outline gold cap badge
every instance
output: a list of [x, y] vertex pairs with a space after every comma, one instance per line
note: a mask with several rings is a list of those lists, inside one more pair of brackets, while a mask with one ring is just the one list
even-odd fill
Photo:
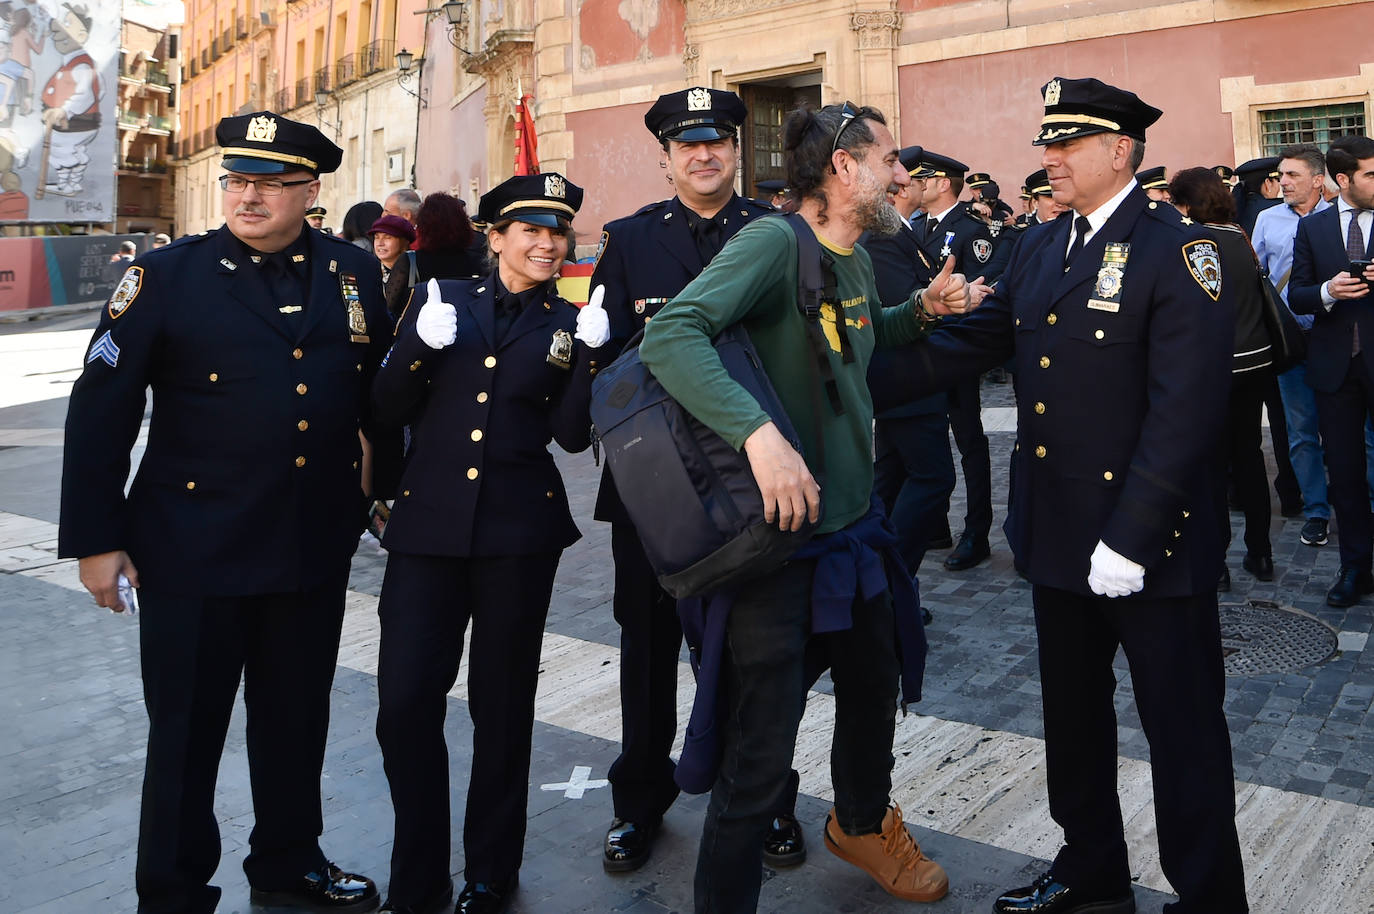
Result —
[[545, 196], [564, 200], [566, 196], [566, 184], [564, 180], [560, 175], [553, 174], [547, 176], [545, 180]]
[[1056, 106], [1060, 103], [1061, 85], [1059, 78], [1054, 78], [1046, 85], [1044, 100], [1046, 107]]
[[274, 141], [277, 128], [276, 118], [265, 116], [259, 116], [251, 119], [246, 130], [245, 139], [257, 142], [270, 143]]
[[707, 111], [711, 109], [712, 105], [709, 90], [702, 88], [694, 88], [688, 91], [687, 99], [688, 111]]

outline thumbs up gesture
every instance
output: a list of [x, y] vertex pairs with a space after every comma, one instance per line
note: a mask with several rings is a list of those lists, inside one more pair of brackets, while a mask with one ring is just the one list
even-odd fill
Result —
[[931, 313], [940, 316], [966, 313], [971, 307], [969, 287], [963, 274], [954, 272], [954, 256], [948, 256], [941, 271], [921, 294], [921, 301], [924, 308]]
[[432, 277], [426, 285], [426, 300], [416, 319], [416, 331], [421, 340], [432, 349], [439, 350], [455, 343], [457, 334], [457, 314], [454, 306], [443, 301], [438, 281]]
[[605, 285], [597, 286], [592, 292], [587, 304], [580, 309], [577, 317], [575, 338], [590, 348], [598, 348], [606, 344], [610, 337], [609, 318], [603, 306], [605, 294]]

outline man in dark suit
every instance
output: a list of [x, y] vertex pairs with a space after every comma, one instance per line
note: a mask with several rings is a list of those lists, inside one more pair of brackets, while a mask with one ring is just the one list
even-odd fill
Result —
[[[773, 210], [771, 205], [736, 195], [733, 188], [739, 160], [738, 130], [748, 111], [735, 93], [698, 87], [662, 95], [645, 115], [645, 124], [661, 145], [676, 195], [605, 225], [591, 282], [592, 289], [605, 286], [604, 306], [610, 321], [613, 347], [624, 344], [695, 277], [742, 227]], [[622, 630], [620, 665], [623, 750], [609, 770], [615, 818], [605, 840], [603, 866], [612, 873], [636, 869], [648, 860], [661, 818], [679, 794], [669, 753], [677, 730], [677, 670], [682, 634], [675, 601], [661, 588], [606, 468], [593, 516], [612, 523], [612, 549], [615, 565], [614, 615]], [[765, 843], [765, 858], [774, 866], [800, 863], [805, 858], [804, 838], [788, 803]]]
[[[374, 883], [330, 864], [317, 843], [323, 829], [319, 787], [350, 559], [364, 524], [364, 494], [388, 494], [369, 486], [365, 454], [383, 437], [367, 420], [367, 390], [391, 334], [375, 259], [347, 243], [306, 228], [305, 213], [320, 192], [319, 174], [337, 170], [343, 153], [314, 127], [262, 112], [221, 120], [215, 133], [223, 153], [224, 226], [144, 255], [130, 266], [107, 305], [71, 397], [66, 429], [59, 554], [80, 558], [81, 580], [99, 604], [120, 612], [122, 581], [139, 589], [143, 683], [150, 724], [137, 861], [139, 914], [212, 914], [221, 890], [208, 884], [221, 856], [213, 787], [241, 675], [247, 711], [247, 746], [256, 820], [244, 866], [257, 905], [296, 904], [314, 911], [366, 911], [379, 904]], [[155, 396], [146, 450], [127, 498], [123, 489], [150, 386]]]
[[[971, 283], [980, 276], [988, 283], [995, 282], [1004, 267], [1008, 246], [999, 243], [1001, 225], [991, 226], [969, 211], [969, 204], [959, 202], [967, 166], [955, 159], [925, 149], [917, 176], [925, 180], [921, 204], [926, 214], [923, 227], [918, 229], [919, 244], [932, 263], [940, 264], [951, 255], [955, 257], [954, 271], [965, 275]], [[966, 491], [966, 514], [960, 539], [943, 564], [950, 570], [963, 570], [974, 567], [990, 555], [989, 535], [992, 516], [989, 443], [981, 423], [981, 403], [978, 378], [963, 381], [947, 392], [949, 424], [959, 451]]]
[[1005, 528], [1018, 568], [1032, 584], [1039, 649], [1050, 813], [1066, 837], [1050, 869], [1031, 885], [1005, 893], [993, 906], [997, 914], [1130, 914], [1136, 910], [1118, 796], [1114, 656], [1124, 647], [1151, 756], [1161, 866], [1180, 898], [1166, 909], [1179, 914], [1244, 914], [1248, 910], [1234, 815], [1234, 781], [1223, 705], [1224, 685], [1215, 585], [1224, 547], [1219, 519], [1223, 496], [1217, 433], [1226, 416], [1233, 320], [1216, 243], [1169, 205], [1149, 200], [1133, 178], [1144, 153], [1145, 129], [1162, 115], [1133, 94], [1090, 79], [1055, 79], [1044, 86], [1045, 111], [1037, 139], [1053, 193], [1072, 213], [1024, 234], [996, 291], [968, 316], [934, 332], [921, 350], [930, 359], [912, 393], [935, 388], [1014, 355], [1018, 385], [1018, 439], [1013, 455], [1014, 484]]
[[1329, 478], [1329, 498], [1339, 523], [1340, 572], [1326, 599], [1332, 607], [1349, 607], [1374, 589], [1371, 573], [1371, 515], [1366, 478], [1365, 422], [1374, 412], [1374, 307], [1367, 302], [1374, 269], [1369, 267], [1374, 230], [1374, 141], [1364, 135], [1333, 140], [1326, 157], [1327, 169], [1341, 190], [1336, 204], [1298, 221], [1288, 302], [1294, 313], [1315, 315], [1309, 343], [1306, 380], [1315, 392]]

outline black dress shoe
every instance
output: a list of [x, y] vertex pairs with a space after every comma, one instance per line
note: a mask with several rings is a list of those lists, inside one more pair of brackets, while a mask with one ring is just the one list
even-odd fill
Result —
[[1272, 581], [1274, 576], [1274, 568], [1272, 556], [1266, 555], [1259, 556], [1247, 553], [1243, 560], [1243, 567], [1260, 581]]
[[1336, 581], [1328, 593], [1326, 603], [1333, 607], [1342, 608], [1354, 605], [1362, 595], [1374, 592], [1374, 579], [1369, 570], [1363, 570], [1353, 565], [1342, 566]]
[[638, 823], [616, 818], [607, 833], [604, 844], [603, 868], [608, 872], [625, 872], [639, 869], [649, 858], [659, 826], [657, 822], [650, 824]]
[[254, 888], [250, 889], [250, 900], [255, 904], [266, 907], [280, 907], [291, 906], [314, 912], [367, 912], [377, 908], [380, 900], [375, 883], [363, 876], [345, 872], [332, 863], [326, 863], [322, 870], [305, 874], [295, 887], [272, 890]]
[[395, 904], [389, 898], [383, 905], [377, 914], [447, 914], [453, 904], [453, 885], [451, 879], [441, 892], [422, 902], [411, 904]]
[[806, 860], [806, 849], [803, 831], [795, 815], [788, 813], [774, 818], [771, 822], [763, 843], [763, 857], [766, 864], [775, 868], [797, 866]]
[[518, 882], [517, 876], [509, 879], [491, 883], [467, 882], [463, 887], [454, 910], [454, 914], [498, 914], [506, 909]]
[[1114, 896], [1088, 895], [1057, 882], [1051, 874], [1047, 873], [1036, 879], [1032, 885], [1007, 892], [997, 899], [993, 907], [994, 914], [1134, 914], [1136, 907], [1133, 892], [1128, 888], [1125, 894]]
[[946, 559], [943, 564], [946, 569], [954, 571], [964, 570], [974, 567], [990, 555], [990, 549], [987, 537], [965, 533], [961, 537], [959, 543]]

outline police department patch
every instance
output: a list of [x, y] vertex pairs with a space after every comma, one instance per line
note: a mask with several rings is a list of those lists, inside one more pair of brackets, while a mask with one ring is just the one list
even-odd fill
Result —
[[143, 267], [133, 266], [128, 268], [116, 287], [108, 303], [108, 313], [112, 319], [116, 319], [124, 313], [133, 302], [140, 290], [143, 276]]
[[1213, 301], [1218, 301], [1221, 289], [1221, 269], [1218, 249], [1213, 241], [1197, 240], [1181, 246], [1186, 266], [1195, 280]]
[[985, 263], [989, 260], [993, 249], [991, 242], [984, 239], [975, 239], [972, 244], [972, 250], [978, 262]]
[[600, 259], [603, 255], [609, 240], [609, 233], [603, 230], [593, 261], [594, 267], [599, 264]]

